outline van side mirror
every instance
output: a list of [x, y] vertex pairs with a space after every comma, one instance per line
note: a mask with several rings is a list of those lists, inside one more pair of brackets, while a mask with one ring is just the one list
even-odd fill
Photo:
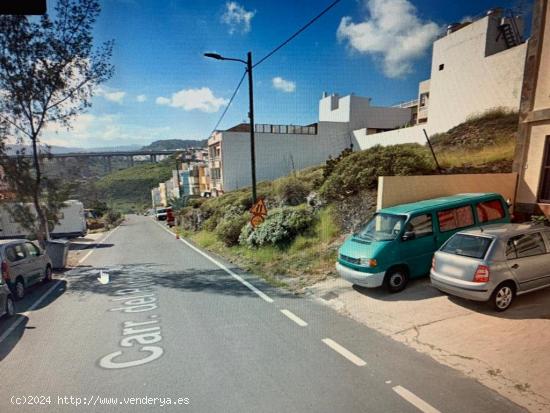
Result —
[[406, 231], [402, 237], [402, 241], [407, 241], [415, 239], [416, 237], [415, 233], [411, 231]]

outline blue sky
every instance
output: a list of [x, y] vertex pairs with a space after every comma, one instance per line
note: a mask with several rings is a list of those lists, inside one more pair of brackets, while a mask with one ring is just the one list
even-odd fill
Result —
[[[115, 39], [113, 60], [116, 70], [114, 77], [97, 91], [92, 108], [74, 121], [74, 128], [71, 132], [48, 130], [43, 137], [44, 142], [63, 146], [97, 147], [145, 144], [158, 139], [202, 139], [209, 136], [243, 72], [241, 63], [206, 59], [201, 56], [206, 51], [215, 51], [226, 56], [244, 58], [249, 49], [257, 61], [332, 1], [280, 0], [275, 1], [241, 0], [236, 2], [220, 0], [183, 1], [171, 0], [102, 0], [102, 12], [95, 29], [96, 41]], [[418, 82], [429, 77], [432, 40], [446, 24], [482, 14], [494, 6], [510, 7], [519, 3], [514, 0], [496, 2], [484, 0], [461, 2], [453, 0], [343, 0], [299, 37], [254, 70], [256, 123], [308, 124], [317, 121], [318, 101], [323, 91], [372, 97], [374, 105], [389, 105], [416, 97]], [[247, 119], [248, 88], [245, 82], [219, 128], [226, 128]], [[48, 0], [48, 7], [53, 8], [55, 0]]]

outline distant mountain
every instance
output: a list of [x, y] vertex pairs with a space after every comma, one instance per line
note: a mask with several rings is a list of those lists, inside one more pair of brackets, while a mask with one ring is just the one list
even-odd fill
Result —
[[[141, 147], [138, 145], [127, 145], [108, 147], [95, 147], [91, 148], [69, 147], [50, 145], [50, 153], [55, 154], [77, 153], [90, 152], [107, 152], [130, 151], [135, 151], [140, 150]], [[28, 153], [31, 153], [31, 147], [28, 145], [7, 145], [7, 153], [11, 155], [23, 149]], [[45, 144], [40, 147], [45, 149]]]
[[207, 140], [194, 140], [172, 139], [167, 139], [165, 140], [158, 140], [153, 142], [149, 145], [142, 147], [141, 150], [171, 150], [192, 148], [205, 147], [207, 146]]

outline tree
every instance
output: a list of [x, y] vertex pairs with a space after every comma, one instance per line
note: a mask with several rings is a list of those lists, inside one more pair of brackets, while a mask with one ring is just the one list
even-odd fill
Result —
[[[42, 176], [40, 159], [48, 154], [48, 148], [40, 145], [40, 137], [46, 125], [53, 124], [69, 130], [76, 116], [90, 107], [94, 88], [111, 77], [114, 69], [110, 62], [114, 41], [108, 41], [94, 49], [92, 30], [100, 11], [99, 0], [57, 0], [55, 8], [55, 20], [46, 15], [36, 18], [29, 18], [25, 16], [0, 16], [0, 130], [2, 138], [25, 144], [28, 140], [32, 149], [32, 159], [29, 164], [22, 156], [15, 160], [9, 159], [4, 155], [2, 161], [7, 170], [5, 176], [21, 202], [28, 200], [34, 205], [37, 221], [37, 235], [39, 240], [46, 239], [48, 232], [48, 215], [55, 217], [60, 205], [54, 182]], [[31, 166], [32, 173], [25, 171]], [[21, 155], [26, 155], [23, 148]]]

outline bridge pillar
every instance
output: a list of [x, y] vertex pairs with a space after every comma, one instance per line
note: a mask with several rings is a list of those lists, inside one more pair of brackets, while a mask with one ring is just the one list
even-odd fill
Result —
[[105, 159], [105, 163], [107, 172], [112, 172], [112, 158], [111, 156], [107, 156], [103, 159]]
[[128, 157], [129, 162], [129, 166], [132, 167], [134, 166], [134, 158], [132, 155]]
[[157, 156], [155, 154], [151, 154], [150, 156], [150, 160], [152, 163], [156, 163], [157, 161]]

